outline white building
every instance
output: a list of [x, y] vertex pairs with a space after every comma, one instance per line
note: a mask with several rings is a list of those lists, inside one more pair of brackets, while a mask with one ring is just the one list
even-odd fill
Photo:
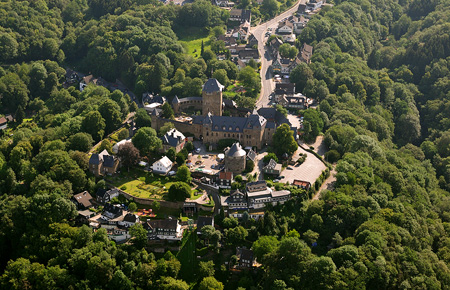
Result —
[[172, 161], [166, 156], [164, 156], [164, 157], [157, 161], [153, 163], [152, 168], [153, 172], [155, 173], [162, 174], [166, 174], [169, 172], [173, 165]]

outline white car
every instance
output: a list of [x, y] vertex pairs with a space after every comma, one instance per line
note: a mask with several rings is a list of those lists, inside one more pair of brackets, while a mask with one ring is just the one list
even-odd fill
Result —
[[200, 154], [201, 148], [198, 148], [196, 150], [195, 148], [195, 152], [198, 154], [199, 152]]
[[172, 176], [176, 174], [176, 172], [174, 171], [169, 171], [167, 175], [170, 176]]

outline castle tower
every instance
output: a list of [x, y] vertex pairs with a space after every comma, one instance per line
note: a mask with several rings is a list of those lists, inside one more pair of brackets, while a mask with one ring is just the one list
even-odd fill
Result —
[[222, 91], [224, 86], [219, 83], [216, 79], [210, 78], [204, 85], [202, 91], [202, 116], [206, 116], [210, 111], [213, 116], [222, 116], [222, 105], [223, 101], [222, 96]]
[[172, 106], [175, 114], [180, 114], [180, 102], [177, 96], [175, 96], [172, 101]]

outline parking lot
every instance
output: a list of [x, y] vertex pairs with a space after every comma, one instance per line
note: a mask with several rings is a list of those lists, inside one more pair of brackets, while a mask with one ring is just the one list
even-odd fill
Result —
[[326, 167], [314, 154], [310, 153], [299, 147], [297, 151], [294, 156], [293, 160], [297, 160], [300, 153], [307, 154], [307, 157], [304, 163], [298, 166], [292, 165], [282, 171], [281, 176], [285, 176], [279, 181], [283, 183], [289, 182], [290, 185], [295, 179], [307, 181], [313, 184], [320, 175], [321, 175], [322, 171], [326, 169]]
[[221, 165], [218, 161], [218, 154], [220, 153], [215, 153], [207, 152], [203, 144], [198, 141], [194, 141], [195, 148], [200, 148], [199, 152], [194, 151], [191, 161], [192, 161], [191, 171], [194, 171], [200, 169], [207, 172], [211, 174], [215, 174], [220, 171]]

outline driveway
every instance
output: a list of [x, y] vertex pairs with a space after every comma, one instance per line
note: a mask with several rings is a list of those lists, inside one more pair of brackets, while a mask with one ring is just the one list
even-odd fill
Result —
[[322, 161], [312, 154], [299, 147], [297, 151], [294, 155], [293, 161], [299, 159], [299, 154], [302, 153], [307, 154], [307, 157], [304, 163], [299, 166], [287, 166], [293, 169], [291, 170], [286, 168], [281, 174], [281, 176], [285, 176], [280, 182], [284, 183], [289, 182], [290, 185], [295, 179], [307, 181], [313, 184], [326, 168]]

